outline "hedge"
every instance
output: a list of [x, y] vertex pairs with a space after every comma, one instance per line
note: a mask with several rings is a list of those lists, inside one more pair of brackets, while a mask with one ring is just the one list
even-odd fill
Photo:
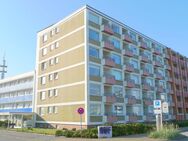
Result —
[[[109, 126], [112, 126], [112, 131], [113, 135], [111, 136], [115, 137], [118, 136], [122, 136], [134, 134], [139, 134], [146, 133], [154, 129], [154, 127], [153, 125], [149, 125], [141, 123], [133, 123], [129, 124], [114, 124]], [[92, 129], [76, 130], [57, 130], [55, 134], [57, 136], [73, 137], [90, 138], [97, 138], [98, 136], [98, 132], [97, 128], [90, 128]]]

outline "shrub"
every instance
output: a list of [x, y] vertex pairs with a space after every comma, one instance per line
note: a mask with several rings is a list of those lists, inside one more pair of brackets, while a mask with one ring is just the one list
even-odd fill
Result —
[[0, 127], [7, 127], [8, 125], [8, 120], [4, 120], [6, 121], [0, 121]]
[[163, 129], [161, 129], [158, 131], [153, 131], [149, 133], [149, 137], [153, 138], [168, 139], [173, 139], [178, 136], [180, 135], [179, 132], [178, 128], [172, 124], [168, 125], [164, 125]]
[[58, 130], [55, 132], [55, 136], [63, 136], [63, 130]]

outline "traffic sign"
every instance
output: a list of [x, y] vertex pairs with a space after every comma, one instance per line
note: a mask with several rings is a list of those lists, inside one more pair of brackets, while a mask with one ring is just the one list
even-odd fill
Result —
[[154, 100], [153, 104], [154, 108], [161, 108], [161, 100]]
[[163, 102], [162, 105], [162, 112], [165, 113], [169, 113], [169, 109], [168, 104], [167, 102]]
[[77, 111], [78, 113], [78, 114], [82, 115], [84, 112], [84, 110], [81, 106], [80, 109], [79, 107]]

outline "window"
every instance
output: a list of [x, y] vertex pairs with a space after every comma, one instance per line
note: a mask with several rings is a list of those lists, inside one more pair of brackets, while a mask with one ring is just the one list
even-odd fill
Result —
[[51, 30], [50, 34], [51, 34], [52, 37], [55, 33], [55, 30], [53, 30], [55, 29]]
[[147, 78], [146, 81], [150, 86], [153, 86], [154, 84], [153, 79]]
[[51, 107], [48, 107], [48, 112], [49, 114], [53, 113], [53, 107], [49, 106]]
[[41, 116], [45, 114], [45, 108], [44, 107], [40, 107], [39, 109], [39, 113]]
[[89, 39], [96, 41], [99, 41], [99, 33], [97, 31], [90, 29], [89, 30]]
[[55, 64], [58, 64], [59, 60], [59, 58], [57, 57], [55, 57]]
[[55, 45], [53, 44], [51, 44], [50, 47], [50, 51], [52, 51], [53, 50]]
[[43, 37], [43, 43], [46, 42], [48, 37], [47, 34], [44, 34]]
[[114, 107], [114, 111], [116, 114], [117, 115], [122, 115], [123, 113], [123, 106], [121, 105], [115, 105]]
[[100, 67], [95, 65], [90, 65], [89, 68], [89, 72], [91, 76], [100, 76]]
[[58, 89], [54, 89], [54, 96], [58, 96]]
[[113, 70], [113, 74], [115, 78], [115, 80], [117, 80], [121, 81], [122, 79], [122, 75], [121, 71], [119, 71]]
[[48, 97], [52, 97], [53, 95], [53, 90], [48, 90]]
[[44, 76], [42, 77], [41, 78], [41, 84], [44, 85], [46, 84], [46, 77]]
[[90, 95], [101, 95], [101, 85], [99, 84], [90, 83], [89, 87], [90, 85], [89, 89]]
[[43, 48], [42, 51], [42, 56], [45, 56], [47, 53], [47, 48]]
[[141, 99], [140, 91], [138, 90], [131, 90], [132, 95], [136, 98], [139, 99]]
[[150, 64], [145, 64], [145, 68], [150, 72], [148, 73], [152, 73], [153, 69], [152, 70], [152, 65]]
[[115, 48], [120, 49], [120, 41], [114, 38], [112, 38], [111, 41]]
[[45, 98], [46, 92], [44, 91], [42, 92], [40, 92], [40, 100], [44, 100]]
[[57, 80], [58, 78], [58, 73], [56, 73], [58, 72], [54, 73], [54, 79]]
[[58, 107], [54, 106], [53, 109], [53, 111], [55, 114], [58, 113]]
[[112, 24], [112, 28], [113, 32], [120, 34], [120, 27], [118, 25]]
[[90, 115], [101, 115], [101, 105], [99, 104], [90, 104]]
[[131, 63], [135, 69], [138, 69], [139, 65], [138, 67], [139, 63], [138, 65], [138, 61], [134, 60], [131, 60]]
[[121, 56], [114, 54], [112, 54], [111, 57], [116, 64], [121, 64]]
[[139, 84], [139, 76], [137, 75], [133, 75], [132, 73], [131, 78], [133, 81], [134, 79], [135, 84]]
[[99, 16], [96, 15], [92, 13], [89, 13], [89, 20], [97, 24], [99, 24]]
[[113, 90], [114, 95], [118, 97], [123, 97], [123, 88], [121, 87], [114, 87]]
[[138, 55], [139, 54], [138, 49], [136, 46], [132, 45], [130, 45], [130, 48], [134, 55]]
[[60, 29], [61, 28], [57, 27], [56, 26], [55, 31], [56, 34], [59, 33]]
[[45, 70], [47, 67], [47, 63], [45, 62], [44, 61], [41, 65], [41, 70]]
[[89, 55], [92, 57], [99, 58], [99, 49], [98, 49], [94, 47], [90, 46], [89, 49]]
[[49, 64], [52, 65], [54, 64], [54, 59], [53, 58], [49, 60]]
[[130, 32], [130, 37], [133, 41], [137, 41], [137, 38], [136, 33]]
[[59, 42], [55, 42], [55, 48], [58, 48], [59, 46]]
[[52, 81], [53, 79], [53, 74], [49, 74], [49, 81]]

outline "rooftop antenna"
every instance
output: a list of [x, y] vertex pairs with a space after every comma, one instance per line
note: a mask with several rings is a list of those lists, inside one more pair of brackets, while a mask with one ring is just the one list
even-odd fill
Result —
[[6, 72], [7, 74], [7, 67], [5, 57], [5, 52], [4, 54], [3, 59], [3, 63], [4, 64], [0, 65], [1, 70], [0, 71], [1, 75], [1, 79], [4, 79], [5, 75]]

